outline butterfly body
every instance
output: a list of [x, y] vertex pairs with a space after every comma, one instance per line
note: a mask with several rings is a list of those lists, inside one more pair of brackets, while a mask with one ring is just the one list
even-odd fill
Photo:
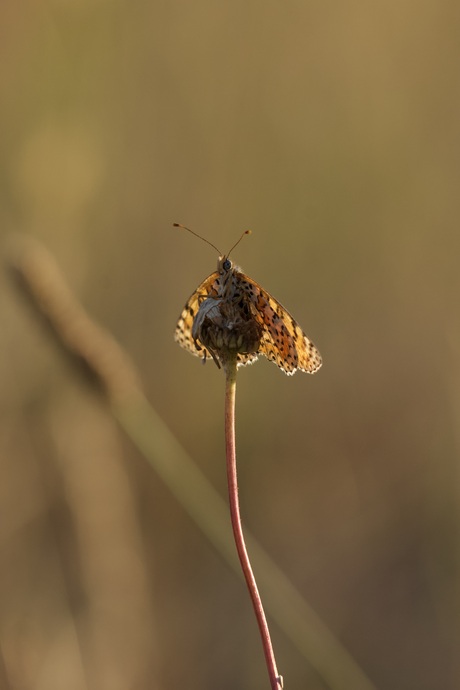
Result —
[[188, 300], [176, 325], [175, 340], [185, 349], [204, 360], [213, 358], [218, 366], [225, 356], [225, 352], [236, 353], [238, 366], [249, 364], [257, 360], [259, 353], [275, 363], [287, 374], [292, 375], [298, 370], [313, 374], [320, 368], [322, 361], [318, 351], [286, 309], [256, 282], [247, 276], [224, 255], [219, 258], [217, 270], [202, 282]]

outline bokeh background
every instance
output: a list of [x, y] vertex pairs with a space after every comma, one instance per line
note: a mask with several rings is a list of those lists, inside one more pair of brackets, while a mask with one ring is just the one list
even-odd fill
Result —
[[[318, 375], [287, 377], [265, 360], [240, 371], [237, 422], [242, 511], [245, 522], [379, 690], [460, 688], [459, 633], [459, 276], [460, 10], [452, 0], [318, 3], [309, 1], [160, 2], [109, 0], [30, 0], [0, 4], [1, 236], [4, 259], [9, 233], [25, 233], [42, 242], [54, 255], [72, 287], [90, 313], [116, 337], [137, 364], [150, 402], [223, 496], [226, 491], [223, 446], [223, 375], [213, 366], [203, 366], [174, 344], [171, 333], [184, 302], [199, 282], [216, 267], [214, 250], [170, 224], [183, 222], [226, 251], [246, 227], [254, 231], [234, 252], [237, 263], [289, 308], [322, 352], [325, 364]], [[3, 270], [0, 295], [0, 686], [28, 690], [223, 689], [268, 687], [260, 645], [247, 594], [238, 580], [113, 420], [102, 399], [75, 373]], [[326, 683], [273, 624], [273, 641], [286, 687], [324, 690]]]

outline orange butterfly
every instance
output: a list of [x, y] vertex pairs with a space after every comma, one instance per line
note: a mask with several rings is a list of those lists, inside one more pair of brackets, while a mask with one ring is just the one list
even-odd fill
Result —
[[[298, 370], [313, 374], [322, 366], [320, 353], [287, 310], [255, 281], [243, 273], [229, 258], [230, 253], [248, 231], [246, 231], [228, 253], [219, 257], [217, 269], [200, 284], [188, 300], [177, 323], [174, 338], [183, 348], [205, 360], [211, 358], [220, 366], [222, 346], [237, 352], [238, 366], [255, 362], [260, 354], [273, 362], [289, 376]], [[175, 227], [181, 227], [196, 235], [190, 228], [175, 223]], [[211, 243], [197, 235], [217, 250]]]

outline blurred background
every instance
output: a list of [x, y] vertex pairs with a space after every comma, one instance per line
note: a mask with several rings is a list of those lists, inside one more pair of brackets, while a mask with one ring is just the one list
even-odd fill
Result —
[[[211, 363], [204, 367], [173, 342], [174, 326], [187, 297], [217, 265], [214, 250], [171, 224], [181, 221], [226, 251], [246, 228], [253, 229], [232, 258], [286, 306], [321, 350], [325, 365], [317, 375], [288, 377], [266, 360], [240, 371], [237, 410], [240, 492], [243, 520], [379, 690], [460, 688], [458, 448], [460, 441], [459, 286], [459, 6], [449, 0], [319, 3], [307, 1], [157, 2], [30, 0], [0, 5], [1, 236], [4, 259], [10, 233], [26, 233], [49, 248], [87, 310], [114, 335], [136, 363], [151, 404], [223, 497], [226, 493], [223, 432], [223, 375]], [[27, 690], [268, 688], [261, 647], [246, 590], [111, 417], [103, 400], [75, 373], [3, 270], [0, 280], [0, 686]], [[322, 690], [330, 686], [272, 623], [273, 642], [286, 687]]]

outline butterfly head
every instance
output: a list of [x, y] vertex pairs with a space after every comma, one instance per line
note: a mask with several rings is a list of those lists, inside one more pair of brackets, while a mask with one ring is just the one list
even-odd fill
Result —
[[226, 273], [232, 272], [231, 271], [233, 267], [233, 263], [228, 257], [228, 256], [223, 255], [225, 256], [220, 256], [218, 261], [217, 268], [217, 272], [221, 275], [228, 274]]

